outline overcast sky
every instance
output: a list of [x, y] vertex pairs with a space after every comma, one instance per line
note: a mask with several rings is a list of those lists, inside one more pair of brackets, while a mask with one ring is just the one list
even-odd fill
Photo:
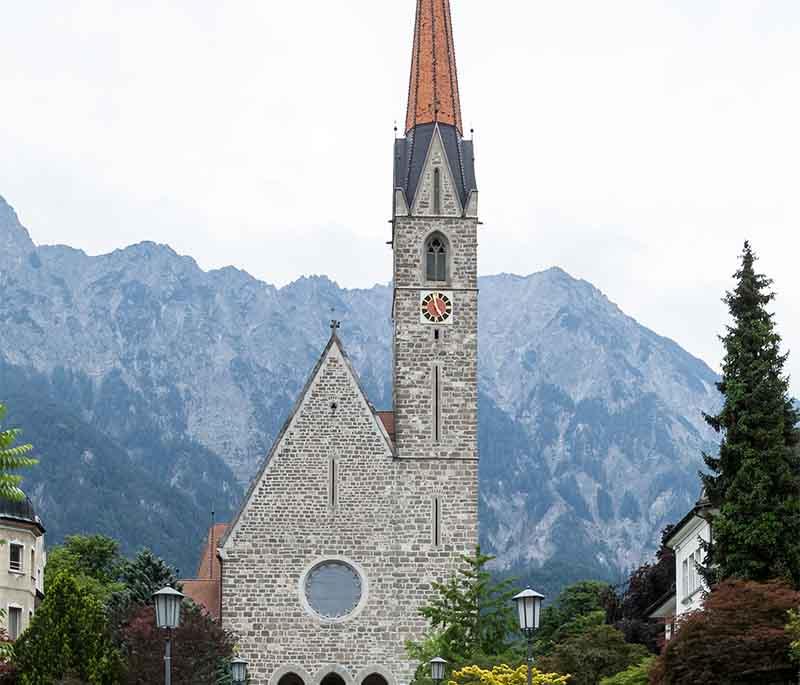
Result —
[[[346, 287], [365, 287], [390, 280], [389, 226], [393, 124], [404, 120], [415, 2], [411, 0], [206, 1], [7, 0], [0, 2], [0, 193], [15, 207], [37, 243], [67, 243], [95, 255], [147, 239], [165, 243], [209, 269], [232, 264], [281, 286], [303, 274], [326, 274]], [[800, 7], [798, 0], [452, 0], [465, 127], [476, 129], [477, 176], [481, 192], [481, 274], [511, 272], [523, 275], [557, 265], [599, 287], [626, 312], [718, 368], [721, 352], [716, 338], [727, 318], [720, 298], [730, 283], [744, 239], [751, 239], [779, 295], [775, 307], [787, 348], [796, 350], [791, 362], [795, 392], [800, 394]]]

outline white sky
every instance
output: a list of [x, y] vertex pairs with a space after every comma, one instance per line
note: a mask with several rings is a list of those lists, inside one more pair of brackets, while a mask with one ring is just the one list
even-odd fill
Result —
[[[209, 268], [232, 264], [278, 286], [303, 274], [324, 273], [346, 286], [367, 286], [390, 279], [389, 227], [393, 122], [404, 120], [415, 1], [407, 0], [208, 1], [0, 0], [0, 192], [16, 209], [37, 243], [66, 243], [95, 254], [147, 239], [167, 243]], [[778, 325], [790, 349], [795, 392], [800, 392], [800, 83], [800, 3], [796, 0], [452, 0], [465, 125], [475, 127], [482, 220], [480, 273], [512, 272], [526, 274], [556, 265], [595, 284], [632, 316], [718, 367], [720, 350], [716, 337], [727, 320], [721, 298], [746, 236], [755, 243], [762, 269], [776, 280]]]

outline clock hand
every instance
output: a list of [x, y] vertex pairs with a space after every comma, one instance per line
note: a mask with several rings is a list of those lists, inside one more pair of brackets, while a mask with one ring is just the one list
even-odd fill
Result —
[[443, 311], [440, 311], [439, 304], [441, 301], [443, 305], [443, 301], [441, 298], [437, 296], [435, 300], [435, 305], [436, 311], [438, 316], [443, 316]]

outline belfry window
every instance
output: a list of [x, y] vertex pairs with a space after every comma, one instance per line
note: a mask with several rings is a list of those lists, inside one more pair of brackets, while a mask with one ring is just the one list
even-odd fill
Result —
[[438, 167], [434, 169], [433, 187], [433, 213], [437, 215], [441, 214], [441, 175]]
[[447, 281], [447, 248], [444, 239], [439, 235], [434, 235], [426, 242], [426, 279], [429, 281]]

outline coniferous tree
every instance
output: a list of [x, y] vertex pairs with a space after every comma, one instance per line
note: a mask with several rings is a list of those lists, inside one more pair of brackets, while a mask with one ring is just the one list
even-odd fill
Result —
[[408, 642], [407, 648], [412, 658], [424, 662], [437, 654], [444, 657], [454, 665], [463, 665], [477, 661], [491, 665], [493, 658], [506, 654], [513, 646], [516, 619], [511, 599], [516, 593], [512, 588], [513, 579], [496, 581], [486, 567], [494, 557], [482, 553], [479, 546], [474, 555], [461, 557], [464, 565], [455, 576], [445, 583], [433, 583], [436, 594], [430, 603], [420, 609], [420, 613], [427, 618], [433, 633], [427, 639], [420, 642]]
[[722, 437], [719, 456], [703, 455], [710, 473], [701, 474], [707, 495], [719, 513], [713, 519], [713, 544], [706, 547], [707, 555], [703, 571], [710, 585], [730, 577], [757, 580], [786, 577], [800, 587], [800, 456], [796, 449], [800, 436], [797, 426], [800, 417], [789, 395], [789, 382], [784, 370], [787, 355], [782, 353], [773, 315], [766, 309], [774, 297], [771, 280], [754, 270], [756, 258], [749, 243], [745, 243], [741, 267], [736, 273], [737, 287], [724, 298], [733, 320], [722, 339], [725, 349], [722, 380], [717, 385], [724, 398], [724, 405], [718, 414], [705, 419]]

